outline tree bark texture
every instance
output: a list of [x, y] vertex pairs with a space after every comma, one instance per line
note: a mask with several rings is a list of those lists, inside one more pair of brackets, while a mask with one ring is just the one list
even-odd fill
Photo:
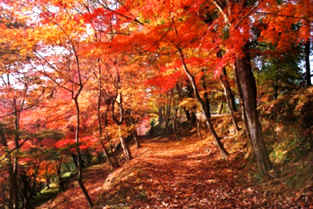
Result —
[[268, 172], [272, 167], [265, 144], [263, 139], [261, 127], [257, 110], [256, 95], [256, 86], [254, 77], [251, 68], [250, 57], [246, 49], [242, 49], [244, 54], [241, 58], [236, 58], [236, 67], [235, 67], [237, 79], [242, 95], [243, 102], [245, 114], [247, 119], [247, 123], [254, 153], [255, 153], [257, 163], [261, 171], [264, 173]]
[[[77, 98], [81, 90], [80, 90], [74, 99], [73, 99], [75, 103], [77, 117], [76, 126], [75, 140], [76, 144], [77, 157], [77, 161], [78, 173], [77, 172], [78, 182], [80, 187], [84, 194], [90, 208], [94, 207], [91, 199], [83, 183], [83, 178], [82, 161], [79, 144], [80, 125], [80, 111], [78, 102], [78, 98]], [[82, 90], [82, 87], [81, 88]]]
[[130, 151], [129, 147], [124, 138], [121, 134], [121, 127], [119, 127], [119, 132], [120, 136], [119, 134], [120, 141], [123, 151], [126, 161], [128, 162], [133, 159], [132, 155]]
[[239, 131], [239, 127], [237, 122], [235, 116], [234, 112], [236, 108], [235, 107], [234, 97], [229, 84], [225, 68], [223, 68], [222, 73], [220, 77], [220, 81], [223, 87], [225, 96], [226, 96], [226, 100], [229, 108], [232, 120], [232, 122], [234, 126], [236, 131]]

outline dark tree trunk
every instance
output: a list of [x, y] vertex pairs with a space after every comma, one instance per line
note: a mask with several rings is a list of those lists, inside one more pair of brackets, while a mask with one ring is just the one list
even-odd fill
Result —
[[241, 116], [244, 123], [245, 128], [248, 139], [248, 140], [249, 145], [250, 143], [252, 150], [253, 148], [250, 135], [247, 119], [244, 106], [243, 100], [243, 96], [242, 91], [240, 87], [240, 85], [237, 78], [238, 77], [240, 76], [236, 74], [238, 73], [236, 69], [235, 68], [236, 77], [235, 75], [236, 79], [235, 78], [238, 91], [240, 107], [241, 111]]
[[91, 199], [83, 183], [83, 168], [82, 161], [79, 144], [80, 125], [80, 111], [78, 101], [78, 96], [82, 88], [82, 85], [81, 88], [75, 98], [73, 99], [75, 103], [77, 117], [76, 126], [75, 142], [76, 142], [77, 161], [77, 165], [78, 173], [77, 172], [78, 183], [87, 201], [90, 208], [93, 208], [93, 204]]
[[101, 140], [101, 145], [103, 149], [105, 157], [106, 157], [106, 159], [112, 168], [116, 168], [117, 166], [114, 164], [109, 156], [107, 149], [105, 147], [103, 140]]
[[256, 86], [254, 77], [251, 68], [250, 57], [247, 51], [247, 49], [243, 49], [244, 55], [240, 58], [236, 58], [236, 67], [235, 67], [238, 83], [242, 93], [243, 100], [245, 112], [247, 119], [248, 126], [251, 139], [252, 146], [255, 154], [258, 165], [261, 171], [264, 173], [268, 172], [272, 166], [268, 154], [267, 150], [265, 146], [262, 134], [261, 126], [257, 110], [256, 101]]
[[221, 113], [222, 113], [224, 105], [224, 102], [222, 98], [218, 111], [219, 116]]
[[311, 80], [311, 76], [310, 61], [310, 45], [311, 47], [310, 38], [305, 44], [305, 57], [306, 73], [306, 82], [307, 86], [311, 86], [312, 85]]
[[[174, 109], [172, 113], [173, 117], [173, 130], [176, 138], [179, 142], [181, 140], [181, 136], [179, 131], [178, 118], [178, 106], [182, 98], [182, 83], [180, 86], [177, 82], [176, 87], [176, 88], [178, 96], [176, 103], [173, 97], [173, 107]], [[171, 93], [174, 94], [174, 92]]]
[[[210, 108], [211, 110], [210, 105], [210, 103], [207, 90], [207, 86], [205, 80], [205, 74], [203, 74], [202, 79], [202, 85], [204, 92], [205, 90], [204, 96], [204, 100], [205, 106], [209, 115], [209, 117], [211, 117]], [[204, 72], [204, 70], [201, 71]]]
[[162, 105], [160, 103], [159, 106], [160, 104], [159, 109], [159, 115], [158, 126], [161, 127], [164, 120], [163, 115], [163, 109], [164, 109]]
[[234, 111], [232, 112], [236, 112], [237, 110], [235, 102], [235, 98], [230, 86], [228, 79], [227, 72], [226, 74], [226, 70], [227, 69], [223, 68], [221, 78], [224, 90], [227, 100], [227, 102], [229, 101], [230, 108]]
[[167, 94], [167, 98], [166, 113], [165, 119], [166, 125], [166, 127], [169, 134], [171, 133], [170, 124], [168, 123], [170, 123], [171, 107], [171, 102], [172, 98], [170, 93]]
[[180, 141], [181, 140], [181, 136], [179, 131], [177, 119], [177, 111], [174, 111], [173, 114], [173, 128], [174, 134], [177, 140], [178, 141]]
[[194, 76], [191, 74], [186, 64], [183, 52], [181, 48], [177, 47], [177, 48], [179, 52], [184, 69], [184, 71], [188, 77], [193, 89], [195, 98], [200, 104], [202, 111], [204, 114], [206, 121], [206, 123], [211, 133], [212, 134], [216, 144], [218, 147], [223, 158], [227, 158], [227, 157], [229, 154], [224, 147], [224, 146], [217, 134], [210, 120], [210, 116], [205, 105], [205, 103], [201, 98], [198, 90], [196, 84]]
[[[111, 160], [115, 168], [119, 168], [120, 166], [118, 161], [116, 157], [114, 151], [113, 153], [112, 149], [110, 145], [111, 153], [111, 154], [113, 158], [114, 162]], [[108, 143], [109, 141], [108, 132], [107, 131], [105, 132], [106, 140]], [[110, 157], [109, 154], [108, 157]]]
[[16, 99], [15, 98], [13, 102], [14, 104], [14, 110], [15, 130], [16, 131], [14, 139], [15, 140], [15, 144], [16, 152], [17, 152], [14, 157], [14, 162], [13, 175], [15, 180], [14, 181], [14, 188], [13, 186], [14, 194], [14, 204], [16, 209], [18, 209], [19, 205], [19, 197], [18, 182], [19, 164], [18, 165], [19, 158], [17, 157], [19, 150], [19, 138], [20, 140], [19, 131], [19, 123], [20, 111], [18, 111], [16, 103]]
[[191, 116], [189, 111], [184, 108], [182, 109], [184, 110], [186, 117], [187, 121], [191, 121]]
[[117, 168], [120, 167], [119, 163], [116, 156], [114, 152], [112, 152], [112, 156], [114, 160], [114, 163]]
[[192, 123], [196, 123], [197, 119], [196, 112], [196, 107], [194, 107], [194, 109], [191, 113], [191, 121]]
[[[186, 88], [187, 88], [188, 97], [190, 98], [194, 97], [194, 93], [193, 88], [190, 82], [190, 80], [187, 80], [187, 84]], [[191, 121], [192, 123], [196, 123], [197, 119], [196, 112], [196, 107], [193, 107], [193, 110], [191, 112]]]
[[136, 129], [133, 134], [132, 132], [133, 138], [136, 144], [136, 148], [139, 149], [141, 146], [140, 142], [137, 136], [138, 136], [137, 133]]
[[39, 171], [40, 163], [36, 164], [34, 164], [34, 175], [32, 177], [33, 181], [32, 179], [31, 195], [31, 198], [34, 199], [36, 195], [37, 191], [37, 185], [36, 181], [37, 177]]
[[234, 111], [235, 107], [234, 97], [231, 90], [228, 80], [225, 67], [224, 69], [223, 67], [222, 73], [220, 77], [220, 81], [223, 87], [225, 96], [226, 96], [226, 100], [229, 108], [232, 120], [233, 126], [234, 124], [235, 129], [238, 133], [239, 129], [239, 127], [235, 117]]
[[[98, 95], [97, 112], [98, 121], [99, 133], [99, 138], [101, 143], [102, 149], [103, 147], [104, 154], [108, 162], [112, 168], [118, 167], [112, 162], [112, 161], [110, 157], [109, 156], [104, 144], [103, 139], [103, 132], [101, 118], [101, 111], [100, 113], [101, 106], [102, 88], [102, 75], [101, 71], [100, 60], [98, 60], [98, 70], [99, 78]], [[105, 127], [106, 127], [108, 122], [107, 119], [107, 114], [109, 110], [109, 106], [107, 106], [107, 109], [105, 114], [104, 123]], [[106, 135], [107, 137], [107, 132]]]
[[77, 156], [77, 155], [72, 153], [71, 155], [72, 157], [73, 162], [76, 168], [78, 169]]
[[28, 178], [25, 172], [21, 172], [20, 176], [21, 184], [21, 194], [23, 198], [23, 202], [24, 208], [29, 209], [31, 209], [32, 208], [30, 202], [31, 201], [30, 196], [30, 187]]

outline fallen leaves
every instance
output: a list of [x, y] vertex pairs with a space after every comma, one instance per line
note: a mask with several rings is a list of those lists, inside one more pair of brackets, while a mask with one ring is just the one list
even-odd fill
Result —
[[[272, 191], [266, 190], [259, 185], [252, 182], [242, 170], [242, 162], [243, 158], [238, 156], [231, 156], [228, 161], [220, 159], [215, 146], [210, 144], [206, 141], [191, 141], [186, 140], [178, 143], [165, 138], [161, 139], [154, 138], [142, 141], [142, 148], [133, 151], [135, 159], [115, 170], [106, 177], [102, 175], [104, 171], [102, 167], [96, 169], [92, 169], [92, 173], [86, 173], [85, 179], [96, 179], [101, 184], [86, 184], [89, 190], [95, 191], [98, 197], [98, 200], [95, 208], [101, 208], [105, 209], [116, 208], [180, 208], [184, 209], [195, 208], [312, 208], [312, 192], [310, 186], [304, 191], [298, 192], [294, 198], [289, 198], [279, 195], [272, 194]], [[60, 195], [53, 201], [59, 203], [58, 208], [67, 207], [72, 208], [83, 204], [84, 198], [76, 199], [75, 202], [65, 203], [60, 196], [73, 193], [77, 188], [75, 187]], [[209, 148], [214, 151], [209, 155], [206, 151]], [[98, 178], [101, 176], [105, 178]]]

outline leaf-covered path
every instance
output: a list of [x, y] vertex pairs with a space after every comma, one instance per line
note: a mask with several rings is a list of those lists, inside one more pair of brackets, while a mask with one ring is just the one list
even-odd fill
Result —
[[[142, 139], [142, 148], [136, 150], [133, 146], [134, 159], [109, 174], [110, 170], [106, 164], [89, 168], [86, 172], [85, 177], [86, 186], [93, 200], [96, 204], [96, 208], [274, 208], [275, 206], [279, 208], [301, 208], [289, 201], [271, 201], [267, 198], [268, 194], [261, 191], [246, 178], [241, 169], [242, 165], [239, 150], [233, 149], [234, 151], [227, 161], [221, 159], [218, 150], [208, 139], [204, 140], [188, 139], [178, 142], [173, 139], [167, 138], [146, 138]], [[60, 194], [52, 201], [39, 208], [88, 208], [81, 191], [74, 182], [72, 187], [68, 190]], [[230, 148], [231, 143], [225, 139], [226, 148]]]
[[[113, 179], [105, 184], [105, 189], [109, 189], [104, 193], [106, 195], [103, 204], [107, 201], [116, 206], [131, 206], [135, 208], [239, 208], [249, 208], [254, 206], [266, 204], [262, 202], [262, 194], [249, 187], [249, 182], [239, 182], [240, 173], [237, 167], [240, 163], [231, 157], [228, 161], [221, 159], [216, 148], [206, 140], [200, 141], [192, 141], [176, 142], [167, 138], [157, 138], [148, 140], [143, 143], [143, 148], [136, 153], [136, 158], [126, 167], [123, 173], [127, 174], [122, 181], [118, 180], [115, 189], [109, 188], [116, 179]], [[120, 199], [123, 195], [123, 201]]]

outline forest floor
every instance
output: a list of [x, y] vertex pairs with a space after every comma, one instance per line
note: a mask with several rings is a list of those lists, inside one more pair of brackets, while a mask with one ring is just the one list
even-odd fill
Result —
[[[303, 198], [299, 192], [288, 195], [279, 195], [279, 191], [274, 191], [273, 187], [279, 180], [271, 179], [263, 182], [257, 179], [258, 175], [250, 175], [251, 171], [244, 162], [247, 150], [239, 146], [243, 144], [233, 142], [234, 138], [230, 137], [224, 139], [225, 146], [231, 154], [227, 160], [222, 159], [210, 136], [202, 140], [194, 134], [178, 142], [174, 137], [158, 137], [154, 138], [144, 137], [140, 138], [142, 147], [138, 149], [131, 147], [134, 159], [114, 171], [105, 163], [89, 167], [84, 172], [84, 183], [94, 203], [96, 208], [213, 208], [313, 208], [308, 199]], [[73, 179], [68, 185], [66, 191], [61, 192], [53, 199], [37, 208], [43, 209], [50, 208], [68, 208], [79, 209], [88, 208], [87, 203], [76, 181]]]

